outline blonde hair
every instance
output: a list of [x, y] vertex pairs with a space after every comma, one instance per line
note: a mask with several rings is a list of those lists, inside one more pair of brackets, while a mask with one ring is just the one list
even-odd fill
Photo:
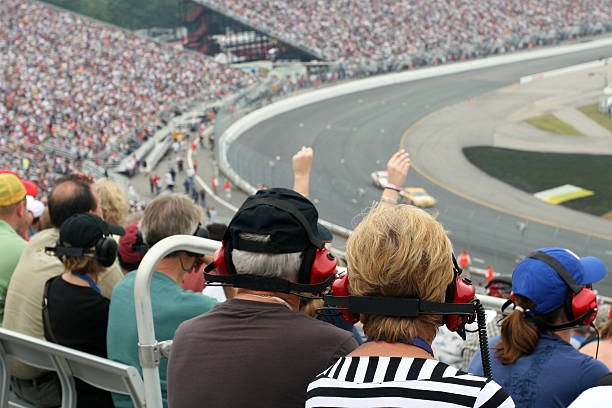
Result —
[[[424, 301], [441, 302], [445, 300], [446, 289], [454, 277], [452, 258], [452, 246], [442, 225], [426, 212], [415, 207], [406, 205], [400, 205], [393, 207], [375, 206], [357, 227], [347, 241], [347, 252], [348, 274], [350, 294], [360, 296], [407, 297], [417, 298]], [[366, 336], [393, 342], [404, 339], [409, 340], [417, 336], [431, 342], [435, 336], [437, 329], [443, 322], [442, 315], [421, 315], [415, 318], [402, 318], [377, 315], [362, 315], [360, 317]]]
[[105, 178], [102, 178], [93, 183], [100, 200], [100, 204], [104, 220], [109, 223], [125, 227], [128, 213], [129, 211], [129, 204], [123, 189], [120, 185]]

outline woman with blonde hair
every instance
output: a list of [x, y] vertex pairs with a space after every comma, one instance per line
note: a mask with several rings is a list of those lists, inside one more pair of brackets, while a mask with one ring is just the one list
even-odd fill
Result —
[[[110, 300], [102, 296], [97, 284], [98, 275], [114, 263], [117, 253], [117, 245], [111, 234], [124, 235], [124, 230], [120, 226], [108, 224], [96, 215], [89, 213], [80, 213], [70, 217], [62, 224], [58, 241], [55, 247], [49, 249], [64, 263], [65, 269], [63, 274], [50, 279], [45, 283], [43, 299], [43, 325], [46, 340], [102, 357], [107, 357], [106, 336]], [[76, 379], [77, 399], [77, 407], [113, 407], [111, 394]]]
[[[595, 386], [602, 377], [610, 371], [604, 364], [576, 350], [570, 343], [570, 328], [592, 322], [597, 314], [597, 301], [595, 293], [585, 287], [605, 277], [606, 269], [602, 261], [593, 257], [580, 258], [568, 249], [560, 248], [541, 248], [526, 257], [515, 266], [512, 277], [512, 300], [516, 308], [502, 321], [501, 336], [489, 339], [489, 347], [495, 351], [495, 357], [491, 363], [493, 379], [502, 385], [511, 395], [518, 407], [566, 407], [585, 390]], [[468, 372], [482, 373], [481, 358], [477, 353], [469, 366]]]
[[104, 220], [111, 224], [118, 225], [125, 228], [129, 209], [129, 204], [126, 198], [124, 189], [118, 184], [106, 178], [103, 178], [96, 181], [94, 185], [99, 198]]
[[[451, 407], [467, 406], [514, 407], [512, 400], [498, 384], [485, 378], [468, 374], [439, 361], [435, 358], [431, 345], [438, 328], [446, 322], [441, 314], [415, 313], [416, 317], [402, 317], [390, 310], [387, 314], [364, 314], [359, 316], [368, 341], [322, 373], [308, 387], [306, 407], [406, 407], [410, 406]], [[365, 302], [373, 298], [384, 301], [404, 301], [408, 304], [424, 305], [428, 302], [448, 302], [459, 272], [454, 269], [452, 246], [442, 225], [426, 212], [410, 205], [388, 206], [384, 202], [372, 209], [365, 219], [357, 226], [347, 243], [348, 283], [350, 296]]]

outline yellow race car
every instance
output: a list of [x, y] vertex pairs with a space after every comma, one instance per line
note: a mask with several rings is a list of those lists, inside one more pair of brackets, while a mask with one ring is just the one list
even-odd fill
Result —
[[427, 193], [424, 188], [416, 187], [408, 187], [404, 188], [401, 195], [404, 202], [408, 204], [414, 205], [423, 208], [427, 208], [432, 207], [436, 204], [436, 199]]

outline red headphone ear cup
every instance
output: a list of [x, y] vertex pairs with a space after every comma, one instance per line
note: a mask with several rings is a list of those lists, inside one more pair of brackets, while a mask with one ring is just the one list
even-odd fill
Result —
[[[450, 303], [470, 303], [475, 297], [475, 288], [469, 283], [462, 279], [458, 273], [455, 273], [453, 295], [451, 300], [450, 298]], [[456, 315], [446, 316], [446, 326], [451, 331], [457, 331], [466, 324], [467, 324], [470, 318]]]
[[213, 256], [213, 262], [215, 266], [215, 268], [216, 274], [221, 275], [228, 275], [230, 274], [227, 270], [224, 253], [225, 253], [223, 244], [221, 247], [216, 250]]
[[[337, 279], [335, 279], [332, 285], [332, 293], [334, 296], [349, 297], [348, 276], [348, 269], [347, 273]], [[350, 324], [356, 324], [359, 320], [359, 315], [346, 311], [342, 311], [342, 318]]]
[[337, 261], [332, 253], [326, 248], [321, 249], [317, 249], [315, 257], [311, 269], [309, 284], [318, 284], [326, 281], [331, 275], [335, 275], [337, 272]]
[[578, 319], [585, 315], [594, 310], [588, 318], [580, 324], [587, 326], [591, 324], [596, 318], [598, 309], [597, 304], [597, 298], [595, 292], [589, 289], [584, 288], [577, 294], [573, 294], [572, 301], [572, 305], [573, 319]]
[[515, 299], [513, 291], [511, 291], [510, 295], [510, 299], [512, 303], [512, 304], [516, 304], [515, 301]]

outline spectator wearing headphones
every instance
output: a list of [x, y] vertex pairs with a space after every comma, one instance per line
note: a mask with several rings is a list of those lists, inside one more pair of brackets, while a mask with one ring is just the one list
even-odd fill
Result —
[[[570, 327], [593, 321], [596, 313], [596, 294], [584, 287], [602, 279], [607, 271], [602, 261], [594, 257], [580, 258], [568, 249], [558, 248], [542, 248], [528, 256], [517, 264], [513, 271], [512, 280], [514, 311], [503, 320], [501, 328], [501, 336], [489, 339], [489, 346], [496, 354], [491, 363], [494, 380], [499, 383], [508, 391], [519, 407], [566, 407], [585, 390], [594, 386], [609, 370], [603, 363], [581, 353], [570, 345]], [[470, 372], [482, 374], [481, 355], [476, 354], [469, 367]]]
[[223, 240], [223, 248], [215, 255], [217, 272], [222, 268], [228, 270], [226, 275], [234, 279], [239, 288], [236, 296], [219, 305], [210, 312], [182, 324], [176, 333], [168, 366], [168, 403], [174, 408], [192, 407], [205, 403], [211, 406], [236, 407], [252, 406], [269, 407], [304, 407], [306, 385], [322, 370], [358, 346], [351, 333], [315, 319], [299, 312], [299, 297], [279, 290], [247, 289], [241, 287], [240, 280], [292, 287], [311, 283], [313, 265], [321, 254], [322, 243], [331, 239], [331, 233], [318, 224], [318, 212], [312, 203], [302, 195], [292, 190], [280, 188], [259, 191], [248, 198], [229, 224]]
[[[103, 296], [97, 284], [99, 275], [109, 266], [113, 264], [117, 255], [117, 245], [111, 234], [122, 235], [126, 232], [120, 226], [109, 224], [96, 215], [88, 213], [74, 214], [64, 222], [60, 230], [59, 240], [54, 248], [50, 248], [63, 263], [65, 270], [62, 275], [53, 277], [46, 282], [43, 294], [43, 324], [46, 340], [102, 357], [107, 358], [106, 341], [106, 331], [109, 309], [109, 299]], [[90, 385], [76, 378], [77, 407], [87, 408], [92, 407], [114, 407], [110, 393]]]
[[[431, 344], [439, 327], [445, 323], [443, 317], [435, 314], [421, 314], [416, 317], [397, 317], [378, 314], [360, 314], [360, 318], [368, 341], [324, 371], [308, 387], [306, 407], [355, 406], [382, 407], [405, 407], [420, 406], [427, 399], [427, 407], [483, 407], [514, 407], [513, 401], [499, 385], [485, 378], [468, 374], [435, 359]], [[350, 295], [383, 298], [412, 298], [430, 302], [450, 302], [448, 292], [457, 279], [454, 269], [451, 243], [443, 227], [426, 212], [410, 205], [388, 206], [379, 205], [373, 208], [368, 215], [357, 227], [347, 241], [348, 284]]]
[[[45, 282], [50, 278], [62, 274], [66, 268], [58, 258], [45, 252], [45, 248], [54, 246], [59, 238], [59, 231], [64, 222], [74, 214], [83, 213], [91, 213], [102, 217], [99, 199], [90, 179], [80, 176], [72, 175], [60, 179], [52, 190], [48, 200], [48, 211], [52, 227], [35, 234], [26, 246], [11, 278], [7, 294], [3, 327], [44, 340], [41, 304]], [[11, 388], [20, 398], [34, 405], [42, 407], [53, 407], [61, 404], [61, 387], [55, 372], [51, 372], [32, 367], [11, 358]], [[97, 285], [104, 297], [109, 298], [115, 284], [123, 276], [118, 266], [114, 264], [98, 276]]]
[[[206, 296], [182, 289], [183, 276], [187, 273], [195, 273], [201, 265], [200, 255], [179, 251], [168, 255], [157, 264], [151, 279], [150, 289], [154, 326], [156, 337], [159, 341], [172, 340], [178, 326], [184, 321], [209, 311], [218, 301]], [[188, 235], [195, 234], [201, 229], [200, 224], [204, 222], [203, 210], [184, 194], [165, 192], [153, 199], [146, 207], [139, 225], [144, 243], [150, 248], [164, 238], [181, 234]], [[138, 354], [138, 336], [134, 298], [134, 285], [137, 271], [132, 271], [124, 276], [113, 290], [110, 307], [107, 335], [108, 358], [122, 363], [140, 368], [140, 362]], [[167, 406], [166, 385], [167, 360], [162, 358], [159, 367], [163, 403]], [[131, 399], [125, 395], [113, 394], [113, 400], [116, 407], [132, 407]]]

